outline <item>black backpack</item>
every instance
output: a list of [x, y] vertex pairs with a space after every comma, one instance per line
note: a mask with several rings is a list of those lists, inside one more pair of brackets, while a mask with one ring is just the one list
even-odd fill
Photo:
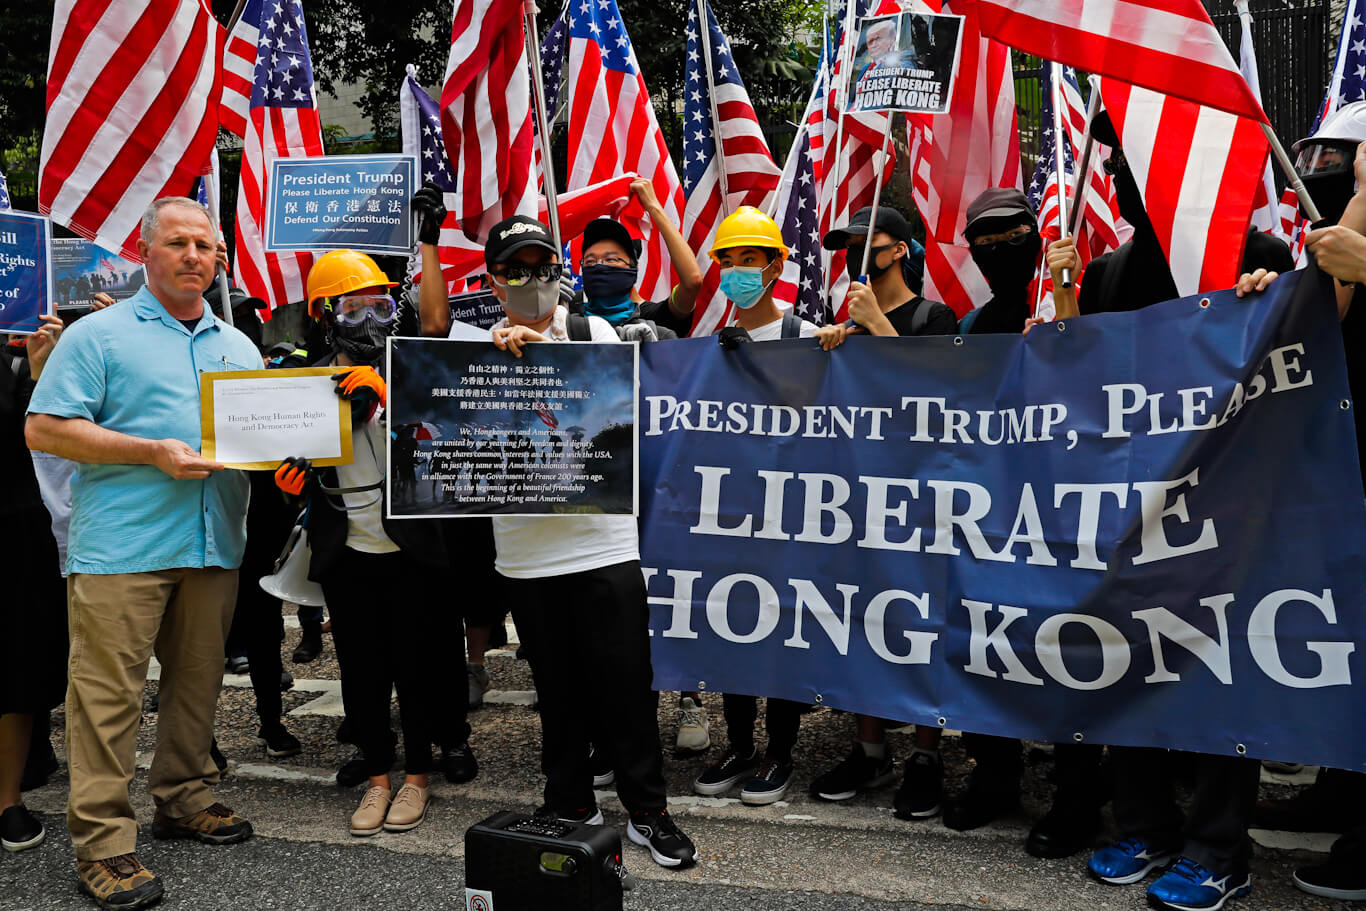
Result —
[[780, 335], [780, 339], [793, 339], [801, 337], [802, 322], [801, 318], [794, 313], [789, 311], [783, 314]]

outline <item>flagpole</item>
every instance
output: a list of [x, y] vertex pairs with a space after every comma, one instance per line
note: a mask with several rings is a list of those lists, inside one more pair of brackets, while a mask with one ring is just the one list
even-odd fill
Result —
[[227, 34], [231, 34], [235, 26], [239, 20], [246, 4], [246, 0], [237, 0], [237, 2], [226, 29]]
[[1280, 141], [1269, 123], [1263, 120], [1260, 125], [1270, 145], [1273, 154], [1295, 192], [1302, 209], [1312, 225], [1322, 220], [1320, 212], [1307, 191]]
[[704, 60], [708, 83], [708, 96], [712, 126], [712, 134], [721, 195], [721, 218], [730, 214], [727, 176], [723, 146], [721, 124], [716, 98], [716, 85], [713, 68], [712, 48], [710, 22], [711, 11], [705, 0], [696, 0], [696, 5], [700, 27], [699, 40], [702, 44]]
[[533, 101], [536, 113], [541, 150], [543, 181], [552, 236], [557, 250], [563, 249], [557, 203], [557, 195], [548, 121], [545, 109], [543, 76], [541, 71], [536, 16], [536, 0], [525, 0], [524, 7], [526, 49], [532, 74]]
[[875, 188], [871, 208], [868, 233], [865, 239], [861, 265], [859, 273], [860, 280], [866, 280], [873, 246], [872, 237], [875, 230], [877, 216], [884, 179], [884, 174], [889, 156], [886, 146], [890, 143], [894, 113], [889, 110], [886, 114], [886, 125], [880, 150], [882, 157], [880, 165], [875, 171]]
[[1088, 106], [1086, 121], [1086, 133], [1080, 165], [1077, 170], [1077, 180], [1073, 197], [1074, 202], [1068, 225], [1068, 235], [1074, 235], [1080, 224], [1081, 214], [1085, 208], [1084, 198], [1088, 190], [1091, 167], [1095, 146], [1095, 140], [1092, 127], [1099, 108], [1100, 98], [1099, 92], [1093, 84]]
[[[211, 152], [211, 173], [200, 178], [204, 181], [211, 217], [218, 241], [225, 240], [222, 230], [219, 208], [219, 169], [217, 163], [216, 145]], [[217, 276], [223, 320], [230, 326], [235, 326], [228, 289], [228, 279], [225, 267], [220, 262], [217, 266]]]
[[[1050, 62], [1050, 90], [1052, 101], [1052, 106], [1054, 141], [1054, 158], [1060, 239], [1067, 239], [1071, 237], [1071, 233], [1067, 201], [1067, 183], [1065, 169], [1065, 151], [1064, 142], [1070, 142], [1070, 136], [1064, 135], [1063, 102], [1061, 91], [1061, 65], [1056, 62]], [[1064, 289], [1072, 287], [1072, 276], [1070, 268], [1063, 268], [1061, 275], [1061, 284]]]
[[[858, 0], [846, 0], [846, 7], [843, 42], [838, 50], [837, 68], [841, 71], [839, 81], [832, 79], [828, 88], [836, 103], [837, 121], [835, 144], [834, 173], [823, 176], [822, 181], [830, 179], [832, 188], [830, 197], [832, 217], [837, 208], [838, 196], [842, 174], [845, 107], [850, 79], [849, 71], [852, 61], [852, 45], [856, 38], [854, 31], [857, 19], [855, 6]], [[834, 287], [834, 278], [831, 274], [831, 269], [825, 270], [825, 297], [829, 296]], [[843, 93], [838, 92], [841, 84], [845, 89]]]

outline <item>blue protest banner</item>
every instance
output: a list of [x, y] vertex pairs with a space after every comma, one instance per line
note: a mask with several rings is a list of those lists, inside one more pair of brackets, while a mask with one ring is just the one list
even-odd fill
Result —
[[652, 613], [652, 655], [656, 688], [770, 695], [924, 724], [1040, 740], [1154, 746], [1366, 769], [1366, 732], [1354, 722], [1366, 697], [1359, 643], [1366, 639], [1366, 514], [1340, 330], [1328, 278], [1312, 270], [1281, 277], [1267, 292], [1243, 301], [1226, 292], [1037, 327], [1031, 334], [893, 339], [856, 337], [828, 354], [809, 340], [747, 344], [728, 352], [706, 339], [643, 346], [641, 406], [642, 553]]
[[354, 249], [371, 253], [409, 255], [415, 242], [415, 231], [408, 203], [418, 186], [416, 157], [412, 155], [356, 155], [279, 159], [270, 161], [266, 215], [265, 246], [267, 251]]
[[41, 324], [40, 315], [52, 311], [51, 236], [50, 219], [40, 215], [4, 209], [0, 214], [0, 334], [33, 334]]

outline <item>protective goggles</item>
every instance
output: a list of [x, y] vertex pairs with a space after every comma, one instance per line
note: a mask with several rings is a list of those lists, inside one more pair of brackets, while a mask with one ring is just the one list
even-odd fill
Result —
[[361, 324], [368, 318], [381, 325], [386, 325], [392, 322], [396, 314], [397, 306], [393, 298], [387, 295], [344, 295], [334, 300], [334, 318], [338, 324], [352, 326]]
[[1341, 145], [1310, 143], [1302, 147], [1297, 159], [1296, 166], [1297, 173], [1302, 176], [1331, 173], [1352, 170], [1354, 162], [1354, 152]]
[[543, 283], [558, 282], [563, 274], [563, 265], [559, 263], [544, 263], [536, 266], [510, 265], [502, 267], [500, 272], [489, 273], [498, 284], [508, 287], [520, 287], [525, 285], [533, 278]]

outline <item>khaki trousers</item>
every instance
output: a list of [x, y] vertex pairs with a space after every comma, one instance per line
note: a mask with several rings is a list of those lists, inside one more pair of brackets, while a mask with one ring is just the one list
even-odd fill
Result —
[[141, 715], [141, 701], [151, 656], [155, 653], [161, 666], [157, 745], [150, 771], [150, 789], [157, 808], [172, 819], [191, 815], [215, 802], [211, 790], [220, 776], [209, 755], [215, 711], [223, 674], [224, 645], [236, 598], [238, 571], [218, 568], [180, 568], [163, 571], [121, 574], [73, 574], [67, 579], [70, 634], [69, 679], [66, 702], [67, 752], [70, 778], [67, 824], [78, 860], [96, 860], [135, 851], [137, 825], [128, 789], [135, 771], [136, 738]]

